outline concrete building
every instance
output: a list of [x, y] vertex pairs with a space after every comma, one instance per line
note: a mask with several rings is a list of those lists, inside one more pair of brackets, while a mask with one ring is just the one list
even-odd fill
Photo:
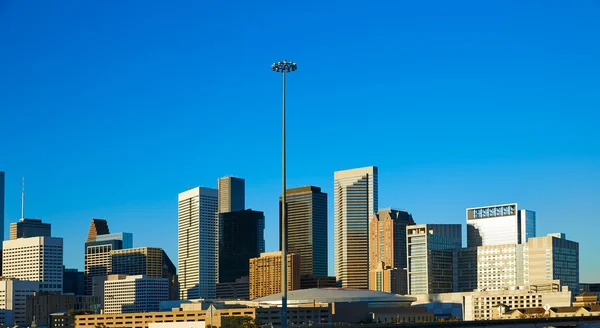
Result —
[[[327, 253], [328, 247], [327, 233], [328, 229], [327, 218], [327, 194], [322, 192], [320, 187], [306, 186], [298, 188], [287, 189], [286, 193], [287, 211], [287, 250], [291, 253], [299, 254], [301, 257], [301, 274], [313, 274], [319, 276], [327, 276], [328, 272], [328, 257]], [[281, 197], [280, 195], [279, 218], [279, 236], [280, 250], [281, 248]]]
[[512, 286], [521, 286], [528, 283], [527, 274], [527, 264], [523, 255], [527, 252], [527, 248], [526, 244], [506, 244], [504, 245], [494, 245], [477, 247], [477, 288], [480, 290], [500, 290]]
[[551, 281], [559, 281], [561, 285], [568, 286], [570, 291], [579, 291], [579, 250], [578, 243], [565, 239], [565, 234], [550, 234], [544, 237], [536, 237], [523, 244], [514, 244], [494, 245], [465, 248], [456, 251], [456, 258], [458, 270], [458, 291], [490, 290], [501, 290], [512, 286], [541, 285], [547, 284]]
[[245, 179], [229, 176], [218, 178], [218, 213], [241, 211], [245, 209]]
[[130, 276], [143, 275], [149, 278], [166, 278], [169, 282], [169, 299], [174, 300], [179, 298], [179, 284], [175, 266], [163, 249], [154, 247], [141, 247], [116, 250], [111, 250], [111, 255], [112, 267], [111, 274], [132, 275]]
[[0, 278], [0, 316], [3, 317], [3, 323], [6, 325], [18, 325], [22, 326], [28, 324], [26, 321], [26, 304], [27, 296], [39, 291], [39, 283], [37, 282], [18, 280], [16, 279]]
[[517, 203], [511, 204], [497, 205], [473, 208], [466, 209], [467, 231], [467, 247], [485, 246], [509, 244], [523, 244], [530, 238], [536, 237], [536, 216], [534, 211], [524, 210], [520, 210]]
[[527, 243], [527, 263], [525, 264], [528, 268], [528, 280], [530, 284], [551, 280], [559, 280], [563, 286], [568, 286], [571, 291], [575, 292], [579, 291], [579, 243], [565, 239], [563, 234], [551, 234], [544, 237], [531, 238]]
[[[5, 214], [5, 172], [1, 171], [0, 172], [0, 236], [2, 236], [2, 240], [4, 240]], [[0, 247], [0, 255], [1, 257], [1, 252], [2, 250], [0, 245]]]
[[490, 320], [494, 319], [494, 312], [502, 305], [512, 308], [527, 308], [542, 307], [546, 304], [555, 307], [570, 306], [571, 302], [571, 291], [556, 291], [540, 292], [528, 286], [509, 288], [510, 289], [491, 291], [482, 291], [454, 293], [410, 295], [416, 297], [416, 301], [412, 306], [422, 306], [427, 308], [427, 310], [434, 313], [436, 318], [458, 317], [465, 321], [482, 320]]
[[18, 238], [41, 237], [51, 237], [51, 224], [47, 223], [43, 223], [42, 220], [36, 219], [25, 218], [21, 218], [18, 222], [14, 222], [10, 224], [10, 231], [9, 236], [11, 241]]
[[[257, 258], [249, 259], [250, 269], [249, 275], [250, 283], [250, 288], [249, 295], [251, 300], [257, 298], [281, 292], [282, 282], [282, 273], [281, 269], [282, 265], [282, 259], [281, 252], [272, 252], [268, 253], [263, 253]], [[288, 253], [287, 258], [287, 279], [289, 291], [300, 289], [300, 256], [296, 254]]]
[[365, 167], [334, 172], [334, 253], [335, 275], [341, 288], [349, 288], [368, 289], [369, 285], [369, 221], [378, 209], [378, 168], [374, 166]]
[[478, 254], [477, 247], [469, 247], [465, 248], [460, 248], [455, 250], [456, 267], [457, 267], [456, 273], [458, 278], [457, 281], [457, 292], [470, 292], [476, 290], [478, 287], [478, 265], [477, 258]]
[[33, 293], [35, 294], [26, 296], [25, 322], [29, 325], [35, 320], [36, 324], [40, 327], [49, 326], [51, 322], [51, 314], [56, 312], [72, 310], [73, 312], [88, 311], [94, 313], [100, 313], [101, 305], [101, 298], [94, 296], [86, 296], [64, 295], [49, 293]]
[[249, 291], [250, 285], [248, 276], [239, 278], [232, 282], [228, 282], [218, 283], [216, 286], [216, 299], [241, 300], [250, 300]]
[[63, 239], [54, 237], [31, 237], [29, 238], [21, 238], [13, 240], [5, 240], [3, 244], [2, 269], [3, 277], [38, 282], [39, 286], [39, 291], [47, 291], [62, 292], [63, 276]]
[[112, 259], [111, 255], [113, 250], [126, 249], [132, 248], [133, 244], [133, 234], [121, 232], [119, 233], [109, 233], [108, 226], [106, 220], [94, 219], [93, 218], [85, 245], [85, 295], [93, 295], [94, 288], [93, 283], [93, 278], [106, 276], [112, 273]]
[[259, 257], [264, 252], [265, 244], [264, 236], [265, 222], [264, 212], [256, 211], [249, 209], [245, 210], [223, 213], [219, 213], [219, 282], [222, 283], [234, 282], [236, 279], [249, 276], [249, 259]]
[[160, 302], [169, 300], [169, 283], [167, 279], [163, 278], [149, 278], [143, 275], [132, 276], [122, 275], [109, 275], [107, 279], [104, 283], [104, 313], [111, 314], [146, 312], [158, 311]]
[[458, 287], [454, 256], [456, 250], [461, 248], [462, 240], [462, 229], [460, 224], [422, 224], [420, 225], [411, 225], [407, 227], [408, 287], [409, 294], [425, 294], [446, 293], [455, 291]]
[[373, 216], [370, 222], [369, 229], [369, 249], [370, 257], [369, 262], [370, 266], [369, 289], [386, 292], [390, 292], [403, 295], [408, 293], [407, 284], [407, 248], [406, 227], [415, 224], [411, 214], [405, 211], [401, 211], [393, 209], [383, 209]]
[[63, 265], [64, 270], [63, 271], [63, 289], [62, 293], [65, 295], [85, 295], [85, 272], [81, 271], [77, 269], [64, 268]]
[[215, 297], [215, 286], [218, 282], [218, 190], [204, 187], [197, 187], [178, 194], [178, 263], [180, 287], [180, 299], [211, 298]]

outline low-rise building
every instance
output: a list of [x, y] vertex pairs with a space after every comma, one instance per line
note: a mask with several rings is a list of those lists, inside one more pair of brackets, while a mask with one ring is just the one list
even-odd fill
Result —
[[530, 286], [523, 286], [503, 290], [434, 294], [430, 294], [414, 295], [417, 299], [413, 306], [424, 306], [438, 318], [456, 317], [461, 318], [465, 321], [482, 320], [492, 320], [497, 312], [500, 305], [509, 309], [519, 308], [521, 309], [542, 307], [547, 304], [553, 307], [562, 307], [571, 306], [571, 292], [565, 287], [563, 291], [537, 291]]
[[61, 295], [54, 293], [42, 292], [44, 293], [35, 293], [26, 297], [26, 303], [25, 322], [30, 325], [34, 320], [38, 326], [48, 326], [51, 322], [51, 313], [70, 311], [88, 311], [96, 313], [99, 313], [101, 308], [101, 297], [91, 296]]
[[158, 311], [160, 302], [169, 300], [169, 281], [165, 278], [148, 278], [143, 275], [130, 276], [124, 275], [109, 275], [107, 280], [104, 283], [104, 312], [108, 314], [129, 313]]
[[[330, 325], [335, 323], [398, 322], [431, 322], [434, 318], [433, 313], [423, 308], [409, 307], [416, 298], [400, 295], [373, 291], [331, 288], [290, 291], [288, 295], [288, 317], [290, 326]], [[85, 315], [77, 316], [75, 322], [75, 328], [93, 328], [99, 326], [126, 328], [149, 328], [151, 323], [160, 322], [164, 323], [191, 322], [203, 321], [208, 325], [220, 327], [224, 317], [239, 316], [249, 316], [264, 326], [273, 327], [280, 327], [281, 301], [281, 296], [276, 294], [261, 298], [254, 301], [181, 301], [177, 303], [173, 301], [163, 302], [164, 308], [172, 310], [161, 312], [93, 315]]]

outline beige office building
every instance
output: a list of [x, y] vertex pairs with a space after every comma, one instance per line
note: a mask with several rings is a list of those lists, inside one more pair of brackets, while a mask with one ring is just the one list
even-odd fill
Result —
[[369, 222], [378, 209], [378, 168], [374, 166], [365, 167], [334, 172], [334, 257], [335, 275], [338, 283], [344, 288], [369, 289]]
[[407, 276], [406, 272], [407, 264], [406, 229], [407, 225], [414, 225], [413, 217], [408, 212], [391, 209], [385, 209], [380, 211], [372, 217], [369, 227], [369, 252], [370, 256], [369, 289], [378, 291], [389, 292], [399, 294], [407, 294]]
[[454, 293], [430, 294], [410, 295], [416, 297], [417, 301], [412, 305], [424, 306], [438, 317], [445, 317], [449, 316], [462, 318], [464, 321], [483, 320], [489, 320], [496, 319], [498, 307], [502, 305], [512, 308], [531, 308], [542, 307], [547, 304], [552, 307], [562, 307], [571, 305], [571, 292], [567, 290], [559, 291], [554, 288], [556, 284], [548, 283], [548, 288], [541, 288], [545, 290], [540, 292], [540, 286], [525, 286], [493, 291], [481, 291]]
[[[282, 265], [282, 258], [280, 250], [279, 252], [262, 253], [260, 257], [250, 259], [250, 288], [249, 295], [251, 300], [257, 298], [274, 294], [281, 293], [282, 281], [282, 273], [281, 269]], [[287, 258], [287, 282], [289, 291], [300, 289], [300, 257], [298, 254], [288, 253]]]
[[132, 276], [124, 275], [109, 275], [107, 279], [104, 283], [104, 313], [113, 314], [143, 312], [158, 311], [160, 302], [169, 300], [169, 289], [168, 280], [164, 278], [149, 278], [143, 275]]
[[530, 238], [527, 244], [528, 248], [526, 258], [528, 281], [532, 284], [550, 280], [560, 280], [561, 285], [568, 286], [571, 291], [575, 292], [579, 290], [579, 244], [573, 241], [567, 240], [564, 234], [550, 234], [544, 237]]
[[137, 248], [114, 250], [111, 251], [112, 274], [139, 275], [144, 275], [150, 278], [165, 278], [169, 280], [169, 299], [179, 299], [179, 289], [178, 278], [176, 274], [176, 269], [174, 265], [163, 249], [154, 247], [141, 247]]

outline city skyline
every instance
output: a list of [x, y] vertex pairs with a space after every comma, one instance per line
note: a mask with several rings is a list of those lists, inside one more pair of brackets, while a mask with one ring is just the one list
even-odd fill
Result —
[[[379, 169], [379, 208], [407, 209], [418, 223], [461, 223], [465, 240], [465, 208], [513, 203], [536, 212], [537, 235], [563, 231], [569, 239], [581, 243], [581, 282], [595, 282], [600, 266], [594, 253], [600, 242], [587, 227], [597, 222], [596, 202], [600, 197], [600, 144], [598, 83], [600, 48], [594, 31], [600, 29], [597, 13], [600, 5], [594, 2], [542, 3], [439, 2], [435, 5], [393, 2], [386, 7], [303, 3], [236, 3], [235, 11], [221, 3], [190, 3], [167, 7], [150, 1], [146, 4], [73, 2], [59, 5], [44, 3], [34, 7], [14, 0], [0, 4], [0, 41], [7, 47], [0, 55], [6, 69], [0, 76], [0, 141], [0, 170], [6, 172], [4, 236], [21, 216], [21, 177], [27, 177], [27, 216], [52, 224], [52, 234], [64, 238], [65, 266], [83, 269], [83, 246], [90, 218], [106, 218], [112, 230], [135, 233], [135, 246], [161, 247], [175, 260], [177, 252], [177, 194], [191, 186], [216, 187], [216, 179], [225, 175], [241, 176], [246, 182], [246, 207], [265, 213], [266, 252], [278, 250], [278, 198], [281, 192], [280, 130], [281, 80], [269, 70], [273, 60], [295, 60], [301, 68], [287, 79], [288, 188], [315, 185], [328, 194], [329, 274], [333, 274], [333, 171], [376, 164]], [[382, 122], [399, 127], [382, 129]]]

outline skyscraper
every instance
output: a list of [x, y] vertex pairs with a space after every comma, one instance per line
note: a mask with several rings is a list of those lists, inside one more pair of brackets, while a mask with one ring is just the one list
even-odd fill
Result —
[[227, 176], [218, 179], [218, 201], [219, 199], [218, 212], [221, 213], [245, 210], [245, 180], [241, 178]]
[[374, 166], [334, 172], [334, 249], [335, 273], [338, 283], [344, 288], [368, 289], [369, 267], [368, 236], [369, 230], [369, 220], [378, 211], [378, 169]]
[[9, 237], [11, 241], [18, 238], [41, 237], [51, 237], [51, 224], [47, 223], [43, 223], [42, 220], [36, 219], [21, 218], [18, 222], [14, 222], [10, 224], [10, 230]]
[[[3, 242], [4, 238], [4, 224], [5, 206], [4, 201], [5, 203], [5, 173], [2, 171], [0, 171], [0, 236]], [[1, 250], [1, 245], [0, 247], [0, 252]]]
[[218, 218], [218, 190], [204, 187], [197, 187], [178, 194], [178, 263], [180, 286], [180, 299], [214, 298], [215, 294], [215, 286], [218, 281], [218, 228], [217, 224]]
[[370, 266], [369, 289], [374, 290], [399, 294], [407, 294], [407, 277], [406, 272], [407, 264], [406, 227], [415, 224], [411, 214], [407, 212], [393, 209], [383, 209], [373, 216], [370, 222], [369, 236], [370, 240], [369, 247], [370, 258], [369, 262]]
[[[277, 252], [261, 253], [260, 257], [254, 258], [249, 261], [250, 272], [249, 277], [250, 282], [249, 287], [249, 296], [250, 300], [257, 298], [274, 294], [281, 293], [282, 289], [282, 256], [281, 251]], [[300, 265], [301, 259], [298, 254], [288, 253], [286, 262], [287, 266], [287, 283], [289, 291], [300, 289]]]
[[219, 283], [235, 282], [235, 279], [249, 276], [249, 262], [251, 258], [259, 257], [264, 251], [265, 245], [264, 236], [265, 220], [263, 212], [249, 210], [229, 212], [220, 214], [219, 223]]
[[467, 229], [467, 247], [485, 246], [509, 244], [523, 244], [530, 238], [536, 237], [536, 216], [534, 211], [524, 210], [519, 210], [517, 202], [512, 204], [497, 205], [473, 208], [466, 209]]
[[458, 289], [457, 274], [456, 276], [457, 269], [454, 261], [456, 250], [460, 249], [462, 244], [462, 228], [460, 224], [422, 224], [407, 226], [407, 256], [408, 286], [409, 294], [432, 294], [453, 292]]
[[4, 277], [39, 282], [39, 291], [62, 292], [63, 276], [63, 239], [54, 237], [31, 237], [29, 238], [21, 238], [14, 240], [7, 240], [3, 242], [3, 270], [2, 274]]
[[[327, 276], [328, 255], [327, 226], [327, 194], [322, 192], [320, 187], [306, 186], [298, 188], [288, 189], [286, 194], [287, 198], [287, 248], [290, 253], [294, 253], [300, 255], [301, 259], [301, 275], [306, 275]], [[279, 214], [280, 232], [280, 250], [281, 248], [281, 196], [280, 198]]]
[[119, 249], [125, 249], [132, 248], [133, 244], [133, 235], [130, 233], [114, 233], [110, 234], [106, 220], [98, 219], [92, 219], [87, 240], [85, 244], [85, 295], [93, 295], [94, 291], [94, 284], [93, 286], [94, 277], [106, 276], [112, 273], [112, 264], [111, 251]]
[[179, 289], [178, 278], [176, 274], [176, 268], [168, 256], [163, 249], [155, 247], [140, 247], [136, 248], [111, 250], [112, 274], [137, 276], [135, 275], [143, 275], [149, 278], [164, 278], [168, 280], [169, 284], [169, 299], [174, 300], [179, 299]]

